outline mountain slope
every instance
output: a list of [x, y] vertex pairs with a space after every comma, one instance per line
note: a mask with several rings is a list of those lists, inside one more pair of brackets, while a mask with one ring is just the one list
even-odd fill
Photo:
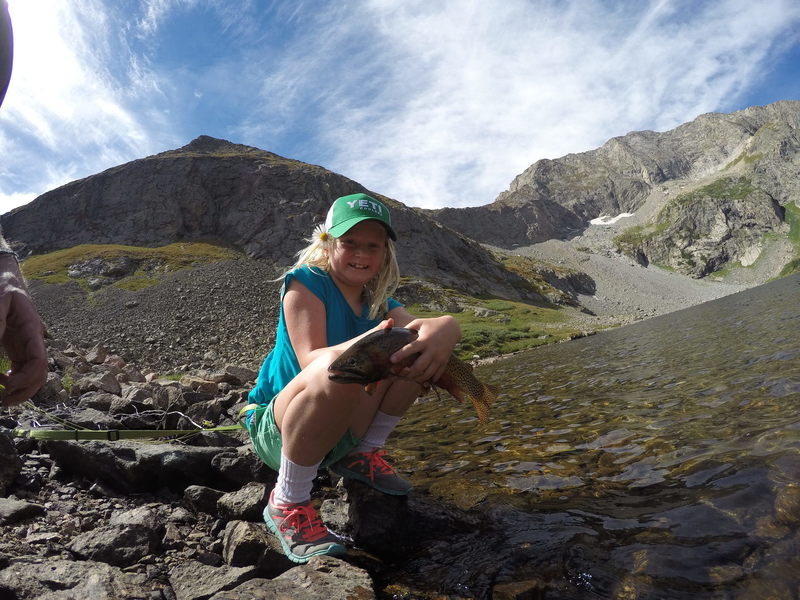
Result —
[[[593, 218], [644, 211], [648, 219], [639, 219], [641, 239], [631, 236], [618, 247], [643, 262], [655, 262], [698, 278], [737, 261], [751, 262], [765, 236], [788, 237], [787, 212], [800, 201], [800, 133], [800, 101], [785, 101], [762, 107], [754, 107], [730, 114], [707, 114], [666, 133], [636, 132], [612, 139], [597, 150], [550, 160], [540, 160], [527, 169], [490, 205], [462, 209], [447, 208], [428, 212], [436, 219], [474, 239], [508, 249], [556, 239], [571, 239], [586, 233]], [[706, 189], [693, 197], [686, 195], [704, 185]]]
[[[212, 241], [240, 249], [252, 258], [267, 258], [287, 267], [312, 231], [315, 223], [321, 222], [330, 203], [338, 196], [356, 192], [368, 192], [359, 184], [324, 168], [295, 161], [258, 149], [201, 135], [187, 146], [127, 163], [45, 193], [27, 205], [2, 216], [3, 231], [21, 255], [41, 253], [83, 244], [112, 244], [159, 246], [181, 241]], [[398, 254], [402, 273], [436, 280], [440, 284], [480, 294], [534, 300], [541, 299], [522, 278], [508, 271], [480, 245], [400, 203], [373, 193], [391, 205], [394, 226], [399, 235]]]

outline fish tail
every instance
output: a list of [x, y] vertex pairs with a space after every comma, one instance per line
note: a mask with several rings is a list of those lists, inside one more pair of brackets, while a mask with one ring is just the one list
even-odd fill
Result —
[[488, 422], [490, 414], [490, 408], [495, 402], [497, 395], [497, 388], [479, 381], [477, 388], [468, 394], [475, 409], [480, 422], [484, 423]]

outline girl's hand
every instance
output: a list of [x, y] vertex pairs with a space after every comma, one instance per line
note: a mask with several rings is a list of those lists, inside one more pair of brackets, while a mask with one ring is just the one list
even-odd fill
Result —
[[457, 321], [452, 316], [442, 316], [437, 318], [415, 319], [408, 323], [405, 327], [417, 330], [419, 334], [417, 340], [408, 344], [392, 355], [391, 360], [394, 364], [400, 362], [405, 358], [414, 354], [419, 354], [413, 364], [399, 372], [400, 376], [422, 383], [433, 382], [437, 381], [443, 373], [455, 345], [460, 338], [460, 328]]

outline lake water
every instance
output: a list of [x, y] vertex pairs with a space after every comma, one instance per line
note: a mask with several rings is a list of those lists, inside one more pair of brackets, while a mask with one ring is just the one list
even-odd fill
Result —
[[591, 337], [529, 351], [476, 369], [480, 378], [502, 388], [490, 423], [480, 426], [470, 405], [460, 406], [446, 394], [415, 406], [390, 441], [390, 450], [416, 487], [465, 509], [482, 511], [503, 527], [504, 535], [476, 533], [451, 552], [440, 593], [489, 598], [493, 587], [524, 581], [537, 582], [543, 598], [783, 599], [800, 597], [800, 276], [796, 275], [726, 298]]

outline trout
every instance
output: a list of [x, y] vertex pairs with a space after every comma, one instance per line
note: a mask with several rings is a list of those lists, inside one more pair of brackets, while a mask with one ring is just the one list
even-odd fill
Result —
[[[394, 327], [371, 333], [353, 344], [334, 361], [328, 368], [330, 380], [341, 383], [355, 383], [363, 385], [368, 393], [374, 391], [378, 381], [397, 375], [402, 369], [412, 364], [418, 355], [411, 355], [399, 363], [390, 363], [390, 356], [407, 344], [417, 339], [417, 331], [405, 328]], [[439, 379], [430, 383], [447, 391], [461, 403], [467, 397], [471, 400], [480, 421], [484, 423], [488, 420], [490, 409], [497, 396], [496, 388], [482, 382], [475, 377], [471, 366], [451, 354], [443, 374]]]

